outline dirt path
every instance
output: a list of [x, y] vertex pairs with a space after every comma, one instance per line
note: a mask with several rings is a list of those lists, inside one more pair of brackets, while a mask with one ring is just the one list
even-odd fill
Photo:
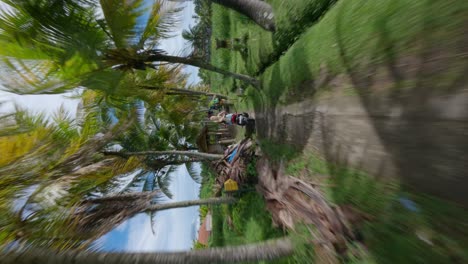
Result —
[[262, 110], [255, 113], [259, 138], [268, 138], [278, 142], [292, 145], [301, 151], [311, 151], [324, 157], [327, 161], [358, 168], [383, 179], [399, 177], [407, 184], [415, 189], [460, 203], [468, 208], [468, 198], [466, 194], [468, 163], [468, 84], [453, 91], [436, 93], [430, 88], [426, 95], [421, 90], [408, 93], [401, 96], [392, 98], [391, 89], [381, 89], [392, 85], [392, 81], [385, 69], [379, 69], [370, 88], [379, 91], [364, 95], [352, 88], [354, 83], [345, 75], [338, 76], [330, 81], [328, 91], [312, 98], [305, 99], [297, 103], [276, 106], [273, 110]]

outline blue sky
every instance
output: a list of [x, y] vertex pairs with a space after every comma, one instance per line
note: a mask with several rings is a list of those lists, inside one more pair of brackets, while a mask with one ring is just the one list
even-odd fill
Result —
[[[197, 232], [200, 225], [198, 206], [193, 207], [172, 209], [155, 213], [153, 223], [148, 213], [142, 213], [137, 215], [121, 224], [95, 242], [91, 247], [103, 251], [143, 252], [182, 251], [190, 249], [193, 244], [193, 240], [197, 239]], [[192, 180], [183, 164], [172, 173], [172, 181], [169, 188], [173, 195], [172, 199], [167, 198], [165, 202], [171, 202], [198, 199], [200, 189], [200, 185]], [[201, 167], [197, 165], [197, 171], [201, 174]]]

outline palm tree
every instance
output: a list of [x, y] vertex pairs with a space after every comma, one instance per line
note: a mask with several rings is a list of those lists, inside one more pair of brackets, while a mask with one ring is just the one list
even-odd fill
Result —
[[210, 205], [229, 204], [234, 203], [236, 199], [229, 197], [221, 197], [196, 200], [181, 201], [168, 203], [156, 203], [162, 194], [160, 190], [135, 193], [121, 194], [113, 196], [108, 196], [91, 199], [87, 199], [82, 202], [78, 202], [69, 213], [69, 233], [85, 235], [88, 241], [91, 239], [96, 238], [106, 233], [119, 224], [138, 213], [145, 212], [152, 213], [158, 211], [170, 209], [204, 205]]
[[211, 1], [229, 8], [233, 9], [242, 14], [248, 17], [260, 26], [266, 30], [271, 31], [275, 31], [274, 13], [271, 5], [264, 1], [256, 0], [211, 0]]
[[[230, 76], [257, 85], [258, 81], [252, 77], [227, 71], [195, 58], [172, 56], [157, 48], [160, 40], [171, 36], [171, 29], [176, 20], [176, 11], [172, 10], [162, 1], [155, 0], [149, 10], [144, 5], [144, 1], [134, 1], [101, 0], [100, 4], [85, 0], [80, 4], [70, 0], [60, 1], [23, 1], [5, 0], [10, 8], [4, 9], [0, 19], [0, 31], [2, 47], [0, 52], [6, 65], [16, 74], [4, 80], [4, 86], [17, 93], [56, 93], [82, 86], [97, 90], [104, 86], [115, 87], [128, 74], [136, 70], [155, 69], [160, 65], [166, 63], [191, 65]], [[150, 15], [148, 21], [142, 26], [141, 17], [148, 10]], [[98, 8], [102, 10], [103, 19], [95, 20]]]
[[[211, 1], [224, 6], [232, 9], [248, 17], [260, 26], [266, 30], [271, 31], [275, 31], [274, 14], [271, 5], [264, 1], [258, 0], [209, 0]], [[191, 0], [170, 0], [176, 2], [185, 2]]]
[[2, 263], [9, 264], [22, 264], [43, 263], [56, 264], [60, 263], [113, 264], [133, 263], [148, 264], [162, 263], [167, 264], [200, 263], [229, 263], [248, 262], [269, 261], [292, 254], [294, 250], [293, 242], [287, 238], [283, 238], [254, 244], [190, 251], [185, 252], [165, 253], [96, 253], [75, 251], [73, 252], [62, 252], [58, 254], [45, 251], [35, 250], [31, 250], [24, 252], [1, 252]]
[[[117, 124], [109, 128], [92, 105], [87, 105], [90, 101], [88, 91], [84, 97], [88, 97], [84, 102], [84, 114], [80, 121], [76, 122], [68, 117], [67, 113], [62, 108], [53, 118], [54, 122], [48, 122], [40, 114], [38, 118], [18, 109], [16, 113], [0, 118], [0, 144], [7, 155], [3, 155], [0, 159], [0, 202], [3, 213], [0, 220], [2, 224], [10, 228], [4, 232], [8, 236], [2, 236], [0, 240], [0, 247], [6, 245], [13, 240], [18, 239], [33, 244], [46, 245], [70, 245], [75, 238], [63, 237], [63, 231], [68, 225], [67, 217], [63, 213], [68, 205], [72, 205], [92, 188], [97, 185], [107, 181], [116, 175], [131, 171], [141, 164], [137, 159], [124, 159], [116, 157], [105, 157], [96, 153], [118, 134], [125, 130], [131, 122], [126, 122], [122, 125]], [[12, 208], [10, 204], [17, 204], [18, 199], [25, 201]], [[128, 115], [126, 120], [133, 120]], [[19, 231], [22, 235], [17, 237]]]
[[184, 29], [182, 33], [182, 37], [186, 40], [190, 42], [194, 47], [201, 47], [202, 45], [202, 32], [200, 32], [200, 28], [196, 26], [192, 27], [187, 28], [189, 29]]
[[220, 154], [215, 154], [199, 152], [185, 151], [171, 150], [167, 150], [169, 151], [150, 151], [132, 152], [110, 151], [103, 151], [102, 153], [106, 155], [114, 155], [123, 157], [138, 156], [160, 156], [171, 155], [189, 157], [198, 158], [202, 160], [217, 160], [223, 158], [224, 156]]
[[[182, 73], [180, 67], [158, 67], [158, 70], [146, 71], [138, 71], [124, 79], [119, 85], [121, 92], [119, 92], [120, 95], [129, 96], [133, 93], [137, 94], [139, 93], [158, 92], [165, 95], [198, 96], [218, 96], [216, 97], [227, 99], [225, 95], [196, 90], [192, 89], [197, 87], [180, 88], [187, 84], [187, 75]], [[125, 92], [128, 94], [121, 94]]]

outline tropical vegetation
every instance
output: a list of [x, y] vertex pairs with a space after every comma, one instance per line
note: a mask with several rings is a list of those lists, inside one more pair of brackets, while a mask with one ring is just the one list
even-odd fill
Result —
[[[0, 250], [4, 263], [66, 262], [87, 263], [158, 263], [275, 261], [279, 263], [341, 263], [464, 263], [468, 260], [465, 210], [455, 203], [420, 192], [399, 179], [382, 179], [365, 169], [347, 162], [356, 160], [355, 154], [341, 157], [342, 148], [333, 144], [333, 132], [325, 129], [330, 118], [319, 106], [313, 114], [301, 114], [301, 109], [332, 101], [337, 95], [344, 100], [336, 108], [345, 107], [348, 102], [360, 101], [372, 128], [384, 138], [387, 127], [380, 125], [382, 112], [393, 108], [392, 118], [400, 118], [396, 113], [401, 109], [405, 124], [420, 124], [417, 106], [437, 104], [430, 95], [451, 96], [466, 83], [466, 17], [468, 6], [464, 1], [354, 0], [266, 0], [194, 0], [197, 24], [181, 33], [193, 48], [189, 56], [176, 56], [161, 49], [161, 43], [173, 35], [174, 27], [180, 20], [177, 1], [113, 0], [2, 0], [0, 16], [1, 89], [18, 94], [49, 94], [73, 91], [80, 104], [75, 118], [62, 108], [51, 117], [21, 109], [0, 116]], [[320, 240], [320, 228], [312, 224], [276, 227], [280, 214], [262, 190], [252, 185], [259, 179], [254, 162], [246, 167], [251, 181], [234, 197], [219, 197], [217, 178], [209, 164], [224, 155], [200, 152], [196, 143], [208, 101], [213, 95], [228, 99], [237, 111], [256, 112], [259, 131], [258, 140], [262, 153], [292, 181], [305, 182], [328, 199], [324, 203], [338, 215], [339, 225], [349, 229], [343, 248], [329, 248], [330, 254], [322, 254], [327, 241]], [[207, 248], [179, 253], [111, 253], [91, 252], [89, 244], [136, 214], [145, 212], [154, 221], [156, 211], [188, 206], [200, 206], [201, 218], [211, 212], [214, 229]], [[195, 182], [201, 183], [200, 199], [164, 204], [162, 198], [173, 196], [168, 186], [176, 166], [184, 166]], [[202, 84], [189, 86], [183, 65], [199, 66]], [[326, 216], [318, 202], [310, 205], [320, 217]], [[201, 174], [194, 173], [194, 162], [204, 162]], [[464, 154], [458, 148], [446, 155], [455, 159]], [[317, 133], [317, 126], [322, 140], [309, 140], [309, 134]], [[385, 148], [394, 150], [395, 146], [388, 144]], [[422, 146], [409, 144], [412, 150]], [[131, 178], [123, 186], [122, 178]], [[411, 159], [410, 155], [395, 160]]]

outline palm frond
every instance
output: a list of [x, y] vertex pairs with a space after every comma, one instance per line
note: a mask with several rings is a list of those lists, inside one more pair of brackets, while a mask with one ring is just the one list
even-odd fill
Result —
[[198, 166], [193, 162], [188, 162], [184, 164], [186, 165], [185, 166], [189, 175], [196, 183], [201, 184], [202, 180], [202, 178], [199, 172], [199, 168], [195, 167]]
[[174, 28], [180, 20], [179, 14], [181, 9], [177, 8], [163, 0], [154, 0], [149, 15], [146, 25], [143, 30], [139, 41], [137, 47], [140, 49], [153, 49], [157, 46], [160, 39], [174, 37], [173, 32]]
[[97, 27], [97, 23], [93, 22], [94, 18], [92, 8], [82, 6], [73, 1], [4, 1], [9, 5], [0, 12], [0, 55], [4, 67], [10, 71], [7, 77], [2, 75], [4, 86], [11, 91], [18, 93], [57, 93], [76, 87], [79, 82], [78, 76], [96, 69], [98, 62], [98, 51], [104, 46], [105, 40], [103, 32]]
[[146, 179], [146, 177], [148, 173], [149, 172], [145, 170], [141, 170], [140, 172], [136, 174], [130, 182], [124, 187], [122, 189], [121, 193], [129, 193], [133, 192], [138, 191], [142, 188], [141, 187]]
[[173, 195], [170, 190], [169, 188], [170, 184], [172, 181], [172, 173], [176, 170], [176, 166], [168, 165], [170, 166], [165, 167], [161, 175], [157, 177], [157, 185], [161, 192], [165, 194], [167, 197], [172, 199]]
[[0, 116], [0, 137], [9, 136], [26, 133], [30, 132], [41, 127], [47, 127], [49, 123], [45, 117], [45, 113], [32, 113], [21, 108], [16, 105], [15, 112], [7, 114]]
[[31, 1], [15, 1], [9, 0], [5, 2], [10, 6], [4, 9], [4, 15], [0, 17], [2, 23], [1, 40], [15, 44], [26, 49], [32, 49], [36, 52], [40, 51], [50, 57], [61, 58], [62, 63], [66, 61], [71, 57], [75, 56], [74, 52], [79, 52], [81, 57], [85, 58], [86, 61], [92, 61], [96, 59], [97, 55], [96, 50], [102, 47], [105, 39], [104, 35], [94, 20], [95, 8], [89, 4], [85, 6], [77, 1], [49, 1], [45, 0]]
[[105, 23], [112, 37], [113, 42], [117, 48], [128, 48], [133, 46], [138, 40], [138, 35], [140, 30], [138, 26], [138, 20], [146, 11], [143, 0], [129, 0], [125, 1], [119, 0], [100, 0], [100, 3], [104, 16]]

